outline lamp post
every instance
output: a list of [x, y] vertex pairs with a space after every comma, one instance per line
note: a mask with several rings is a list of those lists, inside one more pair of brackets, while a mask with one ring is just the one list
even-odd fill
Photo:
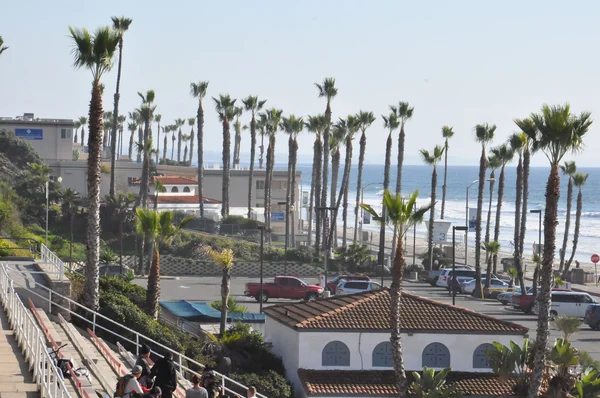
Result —
[[[48, 239], [49, 219], [49, 180], [46, 180], [45, 184], [46, 200], [46, 218], [45, 239], [45, 244], [47, 247], [48, 243]], [[62, 182], [62, 177], [59, 176], [57, 179], [57, 182], [60, 183]]]
[[328, 239], [329, 231], [329, 219], [327, 216], [327, 211], [335, 210], [335, 207], [317, 207], [316, 210], [324, 212], [322, 217], [324, 224], [324, 231], [323, 238], [324, 242], [323, 246], [324, 254], [324, 267], [325, 279], [323, 288], [325, 289], [327, 285], [328, 281], [328, 267], [329, 245]]
[[260, 239], [260, 279], [259, 302], [259, 312], [262, 313], [263, 309], [263, 268], [264, 246], [264, 234], [265, 226], [258, 225], [258, 230], [259, 228], [261, 237]]
[[538, 254], [541, 260], [541, 249], [542, 221], [542, 211], [539, 209], [533, 209], [535, 210], [530, 210], [530, 213], [537, 214], [538, 214], [539, 223], [538, 232]]
[[453, 258], [452, 267], [452, 279], [448, 282], [451, 283], [452, 301], [452, 305], [455, 305], [456, 291], [454, 284], [454, 281], [456, 277], [455, 273], [456, 269], [455, 252], [455, 234], [456, 230], [461, 231], [468, 231], [468, 226], [453, 226], [452, 229]]
[[[469, 190], [471, 186], [479, 182], [479, 179], [472, 181], [466, 188], [466, 214], [465, 216], [467, 230], [466, 228], [465, 232], [465, 265], [468, 265], [468, 243], [469, 221]], [[495, 178], [487, 178], [489, 179], [485, 179], [485, 181], [490, 182], [495, 181]]]
[[[383, 185], [383, 182], [373, 182], [362, 186], [361, 189], [361, 204], [364, 203], [364, 191], [368, 186], [375, 185]], [[362, 242], [363, 225], [364, 215], [364, 208], [363, 210], [361, 206], [361, 214], [359, 228], [360, 226], [360, 232], [359, 241]]]

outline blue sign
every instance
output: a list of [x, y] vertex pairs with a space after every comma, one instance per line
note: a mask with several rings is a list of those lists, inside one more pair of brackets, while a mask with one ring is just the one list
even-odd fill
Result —
[[28, 140], [43, 140], [43, 130], [41, 129], [15, 129], [15, 135], [18, 137]]
[[271, 221], [283, 221], [285, 220], [284, 213], [282, 212], [271, 212]]

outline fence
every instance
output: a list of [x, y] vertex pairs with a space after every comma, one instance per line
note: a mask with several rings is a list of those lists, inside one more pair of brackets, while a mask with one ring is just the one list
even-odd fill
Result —
[[53, 273], [59, 275], [60, 282], [63, 282], [65, 268], [64, 264], [47, 246], [42, 243], [41, 246], [41, 257], [42, 261], [48, 265]]
[[8, 275], [6, 265], [0, 264], [0, 298], [8, 319], [15, 333], [16, 338], [25, 358], [33, 372], [34, 381], [40, 386], [40, 397], [45, 398], [71, 398], [67, 390], [62, 376], [56, 367], [47, 350], [44, 335], [37, 325], [31, 314], [26, 308], [15, 290], [13, 281]]

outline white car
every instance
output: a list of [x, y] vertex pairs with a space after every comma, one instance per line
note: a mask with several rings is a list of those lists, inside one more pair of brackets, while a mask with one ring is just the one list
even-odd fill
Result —
[[[558, 315], [571, 317], [584, 318], [588, 306], [592, 304], [598, 304], [598, 301], [588, 293], [567, 291], [552, 291], [550, 314], [552, 318]], [[536, 300], [532, 310], [533, 314], [539, 314], [539, 305]]]
[[382, 288], [380, 284], [376, 282], [371, 281], [353, 280], [342, 280], [338, 285], [336, 289], [336, 295], [344, 295], [357, 293], [375, 290], [379, 290]]
[[[475, 270], [469, 269], [456, 269], [456, 279], [458, 280], [459, 284], [465, 281], [472, 280], [475, 276]], [[452, 278], [452, 269], [445, 269], [439, 277], [436, 283], [436, 285], [440, 287], [444, 287], [448, 289], [448, 283]]]
[[[475, 289], [476, 284], [476, 280], [472, 278], [472, 280], [465, 282], [461, 284], [461, 292], [467, 294], [472, 294]], [[491, 280], [490, 286], [498, 288], [499, 287], [508, 287], [509, 284], [499, 279], [493, 278]], [[486, 278], [482, 278], [481, 281], [482, 286], [485, 286]]]

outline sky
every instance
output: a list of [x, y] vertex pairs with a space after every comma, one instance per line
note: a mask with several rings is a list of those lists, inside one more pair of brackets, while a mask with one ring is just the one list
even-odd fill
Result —
[[[125, 36], [120, 110], [125, 113], [141, 105], [137, 92], [155, 89], [157, 106], [164, 123], [195, 116], [198, 102], [188, 94], [190, 81], [210, 81], [206, 101], [205, 150], [221, 152], [221, 128], [211, 98], [225, 92], [240, 100], [250, 94], [268, 100], [267, 105], [301, 117], [324, 112], [325, 105], [313, 83], [334, 76], [339, 93], [332, 103], [333, 119], [364, 110], [373, 111], [379, 118], [368, 131], [367, 163], [383, 164], [387, 132], [379, 115], [388, 113], [388, 106], [405, 100], [415, 107], [414, 116], [406, 125], [406, 164], [421, 164], [417, 151], [442, 143], [441, 126], [453, 126], [455, 134], [450, 143], [449, 164], [477, 166], [481, 148], [474, 140], [474, 125], [485, 122], [497, 125], [495, 144], [503, 143], [516, 129], [512, 119], [526, 117], [543, 105], [569, 102], [575, 112], [591, 111], [594, 118], [600, 115], [598, 53], [600, 2], [539, 0], [475, 1], [328, 0], [278, 1], [127, 1], [105, 0], [99, 2], [30, 0], [7, 2], [0, 13], [0, 33], [9, 49], [0, 56], [0, 116], [17, 116], [30, 111], [43, 118], [77, 118], [88, 113], [92, 73], [73, 69], [68, 26], [94, 28], [111, 23], [110, 17], [124, 15], [134, 20]], [[580, 166], [597, 166], [595, 148], [600, 147], [600, 121], [595, 122], [585, 139], [586, 148], [574, 158]], [[112, 111], [117, 67], [101, 79], [105, 85], [104, 108]], [[299, 137], [299, 159], [310, 159], [314, 137], [305, 132]], [[287, 161], [286, 138], [279, 136], [276, 161]], [[242, 136], [242, 164], [248, 151], [249, 135]], [[532, 165], [547, 165], [545, 156], [535, 155]], [[249, 123], [249, 114], [243, 114], [242, 123]]]

